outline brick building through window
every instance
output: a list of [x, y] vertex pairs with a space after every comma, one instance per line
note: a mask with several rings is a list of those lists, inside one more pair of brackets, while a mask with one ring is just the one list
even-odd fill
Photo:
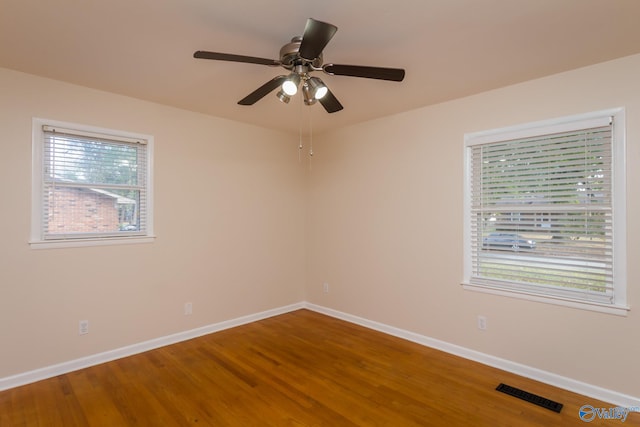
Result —
[[54, 234], [81, 233], [112, 232], [120, 231], [123, 226], [130, 225], [129, 219], [135, 218], [134, 211], [136, 207], [136, 201], [104, 190], [78, 187], [53, 187], [48, 194], [48, 217], [46, 223], [48, 227], [48, 232]]

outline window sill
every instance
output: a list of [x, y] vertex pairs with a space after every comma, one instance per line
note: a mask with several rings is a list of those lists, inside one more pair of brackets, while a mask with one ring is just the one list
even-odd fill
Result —
[[155, 240], [155, 236], [135, 236], [137, 237], [115, 238], [105, 238], [83, 239], [50, 240], [42, 241], [30, 241], [29, 244], [32, 249], [47, 249], [62, 248], [79, 247], [102, 246], [112, 245], [135, 244], [151, 243]]
[[631, 307], [626, 306], [606, 304], [591, 302], [571, 300], [559, 297], [533, 294], [516, 291], [508, 291], [503, 289], [493, 288], [489, 286], [477, 285], [466, 283], [462, 283], [463, 289], [473, 291], [514, 298], [532, 301], [584, 310], [592, 311], [626, 317]]

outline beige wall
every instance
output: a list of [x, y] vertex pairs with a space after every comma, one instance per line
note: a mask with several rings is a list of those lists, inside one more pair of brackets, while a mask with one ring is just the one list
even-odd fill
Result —
[[[0, 69], [0, 192], [2, 196], [0, 258], [0, 378], [304, 300], [629, 395], [640, 396], [636, 374], [640, 351], [638, 342], [640, 282], [640, 227], [633, 219], [640, 217], [639, 168], [635, 167], [640, 159], [640, 55], [316, 135], [312, 170], [298, 162], [297, 140], [285, 134]], [[620, 106], [627, 107], [629, 304], [634, 307], [627, 318], [466, 291], [462, 290], [462, 162], [464, 133]], [[42, 250], [29, 249], [31, 137], [32, 116], [154, 135], [155, 139], [155, 218], [157, 241], [151, 244]], [[78, 320], [90, 319], [90, 335], [78, 336]], [[488, 317], [488, 331], [480, 332], [475, 326], [478, 313]], [[194, 315], [183, 316], [183, 303], [194, 302]], [[322, 282], [329, 282], [330, 293], [322, 293]]]
[[[305, 260], [304, 219], [306, 165], [298, 163], [297, 140], [285, 134], [5, 70], [0, 68], [0, 228], [0, 378], [234, 318], [298, 302], [304, 299]], [[155, 230], [158, 238], [153, 244], [37, 250], [29, 248], [31, 173], [31, 136], [32, 116], [153, 135], [155, 139]], [[78, 336], [78, 321], [90, 320], [90, 334]], [[193, 316], [183, 316], [183, 303], [193, 301]]]
[[[640, 192], [640, 56], [634, 56], [341, 129], [324, 134], [317, 145], [309, 184], [307, 301], [584, 382], [639, 397], [640, 387], [637, 374], [640, 357], [640, 262]], [[627, 318], [462, 290], [462, 277], [463, 135], [467, 133], [615, 107], [626, 107], [628, 179], [628, 303], [633, 307]], [[478, 331], [475, 320], [480, 313], [488, 318], [488, 330]], [[329, 283], [329, 294], [322, 291], [323, 281]]]

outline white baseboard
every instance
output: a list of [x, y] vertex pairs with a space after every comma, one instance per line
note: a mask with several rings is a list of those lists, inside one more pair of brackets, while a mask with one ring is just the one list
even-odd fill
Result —
[[623, 407], [640, 407], [640, 398], [627, 395], [548, 372], [463, 347], [394, 327], [314, 304], [304, 302], [304, 307], [310, 310], [353, 323], [413, 342], [471, 360], [544, 383]]
[[623, 407], [640, 407], [640, 398], [627, 395], [524, 365], [432, 338], [318, 305], [306, 302], [301, 302], [245, 316], [158, 338], [97, 354], [7, 377], [0, 379], [0, 391], [5, 390], [114, 360], [234, 327], [304, 308], [356, 324], [413, 342], [529, 378]]
[[74, 371], [158, 348], [212, 333], [275, 316], [304, 308], [305, 304], [301, 302], [286, 306], [213, 324], [198, 328], [158, 338], [138, 343], [128, 346], [104, 352], [62, 363], [7, 377], [0, 379], [0, 391], [20, 386]]

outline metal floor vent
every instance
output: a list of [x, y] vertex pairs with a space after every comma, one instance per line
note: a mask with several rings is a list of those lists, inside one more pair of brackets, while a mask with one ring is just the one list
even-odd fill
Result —
[[496, 389], [496, 390], [504, 393], [518, 398], [537, 405], [555, 412], [560, 413], [563, 406], [563, 404], [550, 400], [514, 387], [501, 383]]

